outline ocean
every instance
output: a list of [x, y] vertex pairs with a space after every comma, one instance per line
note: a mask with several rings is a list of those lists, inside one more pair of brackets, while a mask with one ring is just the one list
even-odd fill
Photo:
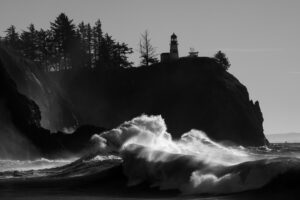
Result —
[[51, 160], [43, 158], [32, 160], [0, 160], [0, 199], [134, 199], [211, 199], [215, 200], [244, 199], [300, 199], [300, 143], [280, 143], [259, 147], [247, 147], [228, 145], [211, 140], [206, 134], [198, 130], [192, 130], [184, 134], [178, 139], [173, 139], [167, 129], [163, 119], [159, 116], [148, 116], [144, 115], [124, 123], [115, 129], [99, 134], [95, 134], [92, 138], [94, 145], [90, 152], [77, 158]]

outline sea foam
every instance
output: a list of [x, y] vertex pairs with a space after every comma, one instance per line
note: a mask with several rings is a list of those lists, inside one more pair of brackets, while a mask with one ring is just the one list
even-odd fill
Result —
[[216, 194], [238, 192], [259, 188], [267, 184], [273, 178], [295, 164], [287, 167], [284, 163], [275, 159], [265, 159], [261, 156], [252, 154], [248, 152], [243, 148], [232, 146], [227, 146], [212, 140], [203, 132], [198, 130], [192, 130], [184, 134], [177, 140], [172, 138], [171, 134], [167, 132], [167, 126], [161, 116], [151, 116], [143, 115], [125, 123], [110, 131], [105, 132], [99, 135], [94, 135], [93, 139], [104, 152], [119, 152], [124, 161], [123, 166], [125, 175], [128, 177], [128, 185], [135, 185], [143, 182], [147, 182], [162, 189], [178, 189], [184, 193]]

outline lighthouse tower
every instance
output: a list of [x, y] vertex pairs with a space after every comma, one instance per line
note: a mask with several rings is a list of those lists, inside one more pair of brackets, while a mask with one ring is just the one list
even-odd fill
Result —
[[178, 50], [178, 46], [177, 37], [174, 32], [171, 36], [170, 49], [170, 60], [175, 60], [179, 58]]

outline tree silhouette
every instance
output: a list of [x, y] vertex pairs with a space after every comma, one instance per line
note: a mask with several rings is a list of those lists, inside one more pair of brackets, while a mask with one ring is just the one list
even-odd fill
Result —
[[86, 26], [86, 34], [87, 38], [86, 36], [87, 53], [88, 57], [87, 55], [88, 59], [87, 57], [88, 62], [87, 60], [87, 65], [90, 67], [92, 67], [93, 60], [92, 51], [92, 29], [89, 23]]
[[129, 67], [131, 67], [133, 63], [128, 61], [128, 56], [126, 55], [133, 53], [133, 52], [132, 48], [130, 48], [124, 43], [119, 43], [119, 42], [115, 44], [113, 50], [113, 61], [115, 65], [115, 66], [119, 66], [124, 68]]
[[84, 22], [82, 22], [78, 25], [78, 29], [76, 30], [76, 34], [79, 39], [79, 50], [77, 50], [81, 53], [79, 55], [80, 63], [81, 67], [85, 67], [90, 66], [88, 63], [88, 49], [86, 25], [85, 26]]
[[28, 58], [32, 60], [35, 60], [37, 56], [36, 54], [37, 40], [37, 32], [33, 24], [30, 24], [28, 28], [28, 31], [23, 31], [20, 36], [20, 41], [21, 39], [20, 45], [21, 43], [21, 48], [23, 55], [24, 55]]
[[151, 40], [149, 36], [149, 32], [146, 30], [142, 35], [141, 33], [141, 37], [139, 45], [139, 49], [141, 61], [141, 64], [145, 66], [149, 66], [150, 65], [158, 62], [158, 60], [156, 57], [157, 55], [155, 49], [151, 44]]
[[51, 37], [51, 33], [48, 29], [48, 31], [41, 29], [38, 31], [36, 31], [36, 54], [34, 54], [38, 57], [36, 59], [38, 63], [42, 65], [46, 68], [50, 63], [49, 61], [50, 61], [52, 49]]
[[222, 65], [225, 70], [228, 70], [231, 65], [226, 55], [226, 54], [221, 51], [219, 51], [215, 54], [214, 58]]
[[63, 13], [61, 13], [55, 20], [53, 23], [51, 21], [51, 30], [53, 31], [54, 35], [54, 41], [56, 48], [56, 50], [63, 62], [64, 63], [60, 63], [60, 70], [69, 68], [70, 64], [70, 54], [73, 43], [75, 39], [75, 25], [73, 24], [73, 20], [69, 20], [69, 18]]
[[35, 62], [46, 71], [58, 71], [67, 69], [83, 67], [90, 68], [107, 66], [112, 67], [128, 67], [132, 65], [132, 62], [128, 61], [128, 55], [133, 53], [132, 48], [129, 48], [127, 44], [115, 41], [108, 33], [104, 34], [103, 33], [100, 20], [96, 21], [93, 27], [89, 24], [82, 22], [76, 27], [70, 19], [62, 12], [58, 17], [55, 18], [55, 21], [50, 23], [50, 30], [36, 30], [33, 24], [30, 24], [28, 28], [19, 35], [14, 26], [10, 26], [6, 31], [5, 37], [0, 37], [1, 44], [11, 47], [27, 58]]
[[101, 46], [102, 54], [103, 64], [106, 66], [108, 66], [112, 64], [112, 62], [111, 62], [113, 58], [113, 50], [115, 42], [112, 38], [111, 36], [110, 36], [106, 33], [103, 38], [103, 40]]
[[[93, 40], [94, 56], [94, 65], [99, 66], [102, 59], [103, 62], [103, 54], [102, 56], [103, 51], [103, 47], [102, 42], [103, 38], [102, 25], [100, 20], [99, 19], [95, 22], [95, 26], [93, 28]], [[110, 42], [111, 37], [107, 39], [110, 40], [107, 42]], [[113, 41], [112, 41], [111, 44], [115, 42]]]
[[16, 31], [16, 29], [14, 25], [12, 25], [4, 32], [6, 32], [6, 36], [4, 38], [4, 43], [8, 45], [17, 50], [19, 50], [20, 44], [19, 34]]

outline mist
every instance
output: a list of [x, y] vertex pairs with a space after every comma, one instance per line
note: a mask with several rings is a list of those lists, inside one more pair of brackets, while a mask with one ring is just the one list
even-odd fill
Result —
[[0, 119], [0, 159], [11, 159], [26, 160], [40, 157], [39, 151], [37, 150], [31, 142], [16, 129], [11, 120], [10, 114], [9, 112], [4, 105], [5, 101], [4, 100], [0, 100], [0, 114], [1, 112]]

